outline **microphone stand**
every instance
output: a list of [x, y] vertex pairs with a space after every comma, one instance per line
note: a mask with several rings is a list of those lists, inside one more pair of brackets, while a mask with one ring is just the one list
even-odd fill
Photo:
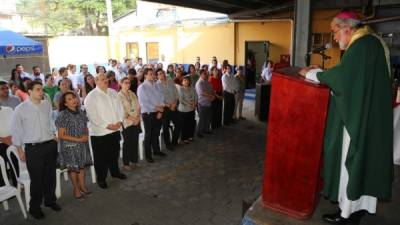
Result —
[[315, 53], [316, 54], [320, 55], [322, 58], [322, 69], [325, 69], [325, 60], [331, 59], [331, 57], [325, 54], [325, 50]]

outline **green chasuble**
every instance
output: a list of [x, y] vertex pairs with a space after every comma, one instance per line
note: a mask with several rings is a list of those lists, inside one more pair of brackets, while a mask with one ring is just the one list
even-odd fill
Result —
[[324, 157], [323, 173], [324, 183], [324, 195], [332, 201], [338, 201], [338, 196], [341, 167], [343, 127], [347, 129], [351, 140], [345, 164], [349, 175], [349, 180], [347, 188], [347, 195], [350, 200], [357, 200], [364, 194], [388, 201], [391, 197], [391, 192], [393, 176], [393, 119], [391, 83], [383, 46], [375, 36], [367, 34], [354, 41], [345, 52], [339, 64], [329, 70], [317, 73], [317, 77], [320, 82], [329, 86], [332, 92], [330, 99], [328, 117], [325, 133], [323, 158]]

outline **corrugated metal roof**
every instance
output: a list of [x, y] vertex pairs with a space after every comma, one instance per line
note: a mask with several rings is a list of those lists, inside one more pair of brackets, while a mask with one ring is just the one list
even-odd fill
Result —
[[293, 0], [227, 0], [164, 0], [146, 0], [144, 1], [154, 2], [173, 5], [204, 10], [209, 11], [227, 14], [229, 15], [229, 17], [234, 19], [244, 17], [262, 17], [273, 12], [277, 12], [291, 8], [295, 5]]

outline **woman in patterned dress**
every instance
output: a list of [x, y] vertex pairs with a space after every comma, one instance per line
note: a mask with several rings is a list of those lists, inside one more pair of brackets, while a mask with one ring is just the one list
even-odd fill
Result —
[[58, 129], [59, 147], [58, 161], [61, 169], [67, 168], [73, 185], [73, 194], [76, 199], [81, 200], [84, 195], [89, 195], [92, 193], [86, 188], [85, 179], [85, 168], [92, 165], [92, 161], [88, 143], [88, 133], [87, 124], [88, 120], [85, 113], [79, 109], [79, 100], [73, 92], [69, 91], [61, 95], [59, 106], [59, 115], [55, 123]]

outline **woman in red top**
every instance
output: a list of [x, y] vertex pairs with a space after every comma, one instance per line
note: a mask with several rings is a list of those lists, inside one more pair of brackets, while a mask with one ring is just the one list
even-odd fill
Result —
[[216, 66], [213, 66], [211, 69], [212, 74], [209, 78], [208, 82], [212, 85], [214, 92], [215, 90], [215, 98], [213, 102], [212, 103], [212, 119], [211, 126], [213, 130], [222, 126], [222, 108], [223, 104], [222, 103], [223, 97], [222, 92], [223, 90], [222, 86], [222, 82], [220, 74], [220, 72]]

